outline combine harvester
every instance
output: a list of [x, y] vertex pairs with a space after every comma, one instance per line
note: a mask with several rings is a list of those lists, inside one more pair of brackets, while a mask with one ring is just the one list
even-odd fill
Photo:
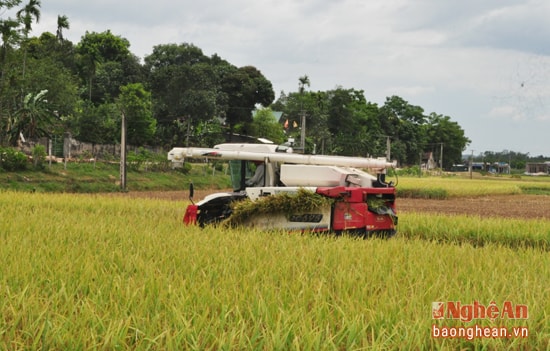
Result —
[[[287, 146], [271, 144], [239, 144], [227, 143], [218, 145], [213, 148], [174, 148], [168, 154], [168, 159], [172, 162], [174, 167], [181, 167], [185, 159], [211, 159], [228, 161], [233, 188], [233, 192], [218, 193], [209, 195], [195, 205], [192, 200], [194, 187], [190, 186], [190, 197], [192, 204], [187, 207], [183, 220], [185, 224], [203, 226], [231, 220], [237, 201], [251, 201], [256, 204], [278, 194], [285, 194], [290, 201], [304, 201], [298, 196], [287, 196], [304, 194], [304, 190], [320, 195], [325, 200], [320, 207], [305, 208], [298, 206], [287, 206], [285, 211], [277, 211], [273, 213], [255, 213], [239, 223], [244, 226], [256, 228], [330, 232], [336, 233], [349, 232], [367, 236], [375, 235], [389, 237], [396, 233], [397, 218], [395, 208], [395, 188], [392, 183], [385, 183], [386, 169], [396, 166], [395, 162], [389, 162], [384, 158], [375, 159], [371, 158], [296, 154]], [[362, 169], [369, 169], [369, 174]]]

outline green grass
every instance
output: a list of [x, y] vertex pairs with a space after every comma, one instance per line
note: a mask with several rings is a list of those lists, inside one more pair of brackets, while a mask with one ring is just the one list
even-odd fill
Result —
[[[231, 349], [286, 350], [419, 350], [423, 349], [546, 350], [550, 349], [550, 289], [550, 255], [539, 246], [506, 246], [507, 236], [514, 235], [521, 237], [548, 228], [548, 223], [525, 220], [523, 225], [531, 232], [507, 229], [496, 222], [467, 217], [459, 219], [461, 227], [450, 221], [422, 230], [402, 222], [420, 223], [434, 218], [404, 218], [400, 225], [407, 234], [388, 240], [360, 240], [348, 237], [315, 236], [241, 229], [201, 228], [182, 226], [183, 207], [177, 202], [85, 195], [0, 192], [0, 350], [182, 350]], [[528, 326], [531, 335], [524, 339], [432, 339], [430, 335], [432, 301], [492, 302], [500, 304], [506, 301], [529, 306], [528, 320], [475, 320], [479, 325]], [[492, 238], [480, 248], [455, 239], [460, 236], [471, 237], [470, 227], [480, 227], [480, 232], [491, 232]], [[465, 324], [444, 320], [444, 326]], [[430, 237], [422, 238], [417, 232], [430, 232]], [[454, 234], [449, 238], [447, 226], [452, 226]]]
[[543, 195], [550, 195], [550, 182], [547, 184], [538, 184], [520, 185], [520, 188], [524, 194]]
[[[113, 164], [98, 162], [94, 163], [68, 163], [66, 169], [63, 164], [53, 164], [51, 168], [47, 166], [44, 171], [0, 172], [0, 189], [28, 192], [52, 192], [85, 193], [116, 192], [121, 191], [120, 182], [120, 169], [118, 164]], [[212, 172], [212, 168], [206, 165], [196, 164], [188, 175], [178, 171], [170, 170], [162, 172], [154, 172], [142, 170], [127, 170], [127, 191], [177, 190], [186, 190], [189, 186], [192, 181], [197, 189], [225, 189], [231, 187], [229, 177], [220, 171]]]
[[[44, 171], [0, 172], [0, 189], [33, 192], [58, 192], [81, 193], [120, 192], [120, 170], [118, 164], [98, 162], [94, 163], [68, 163], [66, 170], [63, 164], [54, 164], [50, 167], [46, 166]], [[500, 195], [531, 194], [550, 195], [550, 179], [546, 177], [482, 177], [477, 174], [473, 180], [466, 177], [419, 177], [400, 176], [398, 180], [397, 193], [398, 197], [438, 199], [443, 199], [455, 197]], [[184, 174], [178, 171], [169, 170], [163, 171], [147, 171], [143, 164], [139, 170], [134, 170], [130, 166], [127, 172], [127, 190], [132, 191], [186, 190], [192, 181], [196, 189], [227, 189], [232, 187], [225, 164], [222, 171], [218, 170], [214, 171], [211, 164], [195, 163], [189, 174]]]

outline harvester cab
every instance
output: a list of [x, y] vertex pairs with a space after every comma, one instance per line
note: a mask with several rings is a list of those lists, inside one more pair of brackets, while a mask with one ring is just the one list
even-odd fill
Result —
[[273, 213], [262, 213], [247, 217], [240, 225], [264, 229], [277, 229], [343, 232], [355, 232], [368, 235], [373, 234], [392, 236], [396, 233], [397, 218], [395, 207], [395, 189], [392, 183], [386, 183], [385, 178], [386, 170], [396, 164], [383, 158], [370, 158], [318, 155], [306, 155], [292, 153], [292, 149], [271, 144], [245, 144], [227, 143], [217, 145], [213, 148], [174, 148], [169, 152], [168, 157], [175, 167], [181, 166], [186, 158], [203, 158], [227, 160], [233, 188], [231, 192], [218, 193], [209, 195], [197, 203], [188, 206], [184, 216], [184, 223], [188, 225], [197, 224], [201, 227], [231, 219], [235, 202], [247, 199], [252, 202], [265, 201], [267, 197], [283, 194], [291, 195], [301, 193], [305, 190], [327, 199], [325, 206], [308, 208], [288, 206], [287, 211], [277, 211]]

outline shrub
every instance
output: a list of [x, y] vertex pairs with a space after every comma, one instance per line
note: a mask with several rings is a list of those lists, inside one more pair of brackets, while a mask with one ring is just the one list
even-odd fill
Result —
[[397, 175], [402, 176], [416, 176], [421, 175], [420, 167], [416, 165], [411, 167], [399, 169], [396, 171]]
[[135, 171], [139, 171], [142, 165], [146, 162], [147, 162], [149, 156], [149, 152], [143, 148], [139, 148], [138, 150], [133, 152], [129, 152], [127, 155], [127, 166], [129, 170]]
[[187, 162], [184, 162], [182, 166], [182, 167], [176, 168], [174, 169], [184, 174], [189, 174], [192, 169], [193, 168], [191, 163]]
[[11, 171], [19, 171], [26, 170], [27, 166], [27, 156], [23, 153], [12, 148], [0, 148], [0, 170]]
[[35, 169], [44, 169], [45, 162], [46, 158], [46, 150], [44, 146], [42, 145], [36, 145], [32, 150], [33, 164]]

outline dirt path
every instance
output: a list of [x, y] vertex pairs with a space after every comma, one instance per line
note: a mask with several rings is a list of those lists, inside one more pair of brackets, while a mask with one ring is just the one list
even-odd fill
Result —
[[403, 198], [397, 200], [397, 204], [398, 211], [405, 212], [426, 212], [448, 214], [455, 214], [478, 215], [485, 217], [522, 218], [526, 219], [541, 218], [550, 219], [550, 196], [540, 195], [497, 195], [481, 197], [464, 198], [441, 200], [411, 199]]
[[[396, 204], [398, 213], [417, 212], [424, 212], [450, 214], [479, 215], [485, 217], [523, 218], [527, 219], [540, 218], [550, 219], [550, 196], [542, 195], [494, 195], [496, 196], [474, 197], [440, 200], [398, 198]], [[131, 192], [123, 194], [118, 193], [113, 196], [126, 196], [138, 198], [154, 198], [171, 200], [176, 201], [186, 201], [188, 196], [188, 191], [155, 191], [151, 192]], [[194, 199], [197, 201], [201, 199], [206, 195], [216, 191], [195, 191]]]

